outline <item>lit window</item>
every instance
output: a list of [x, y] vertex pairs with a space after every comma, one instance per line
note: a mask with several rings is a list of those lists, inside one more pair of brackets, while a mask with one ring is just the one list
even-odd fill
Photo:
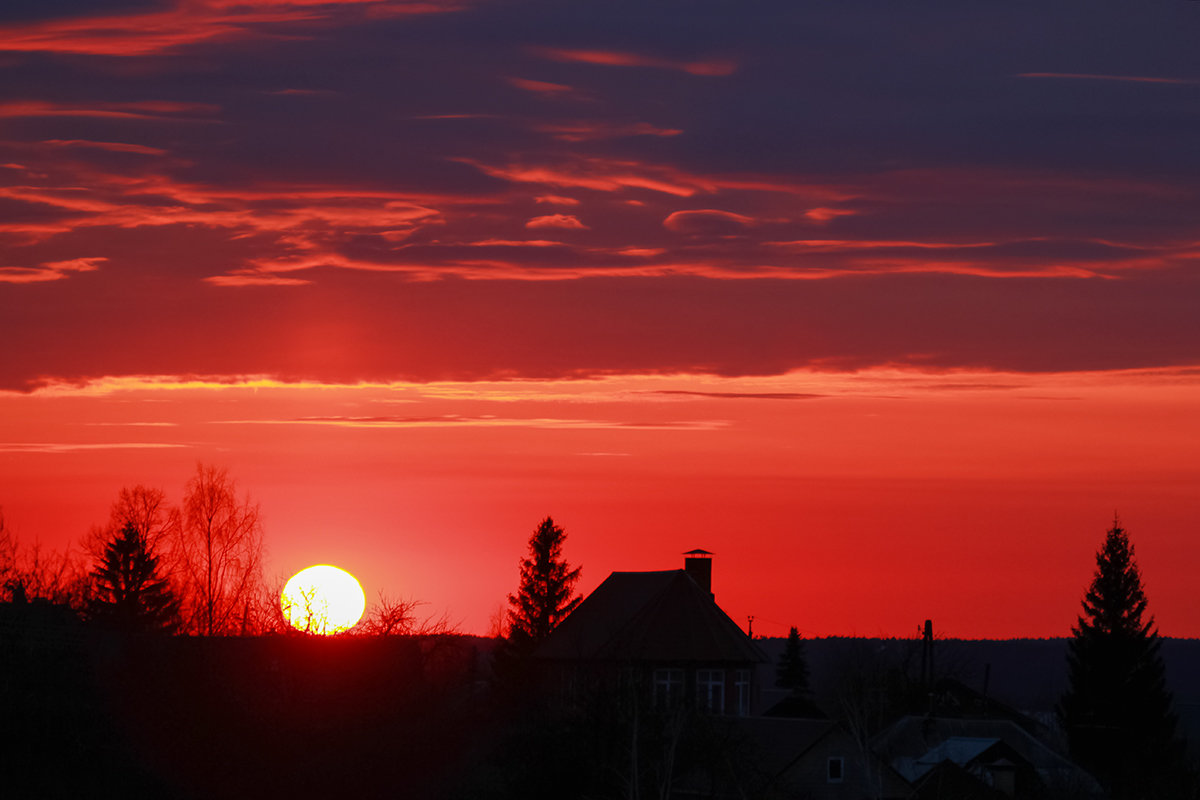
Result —
[[683, 669], [655, 669], [654, 674], [654, 705], [657, 710], [666, 710], [677, 704], [682, 696], [683, 684]]
[[715, 714], [724, 714], [725, 675], [723, 670], [697, 670], [697, 706], [702, 710]]
[[827, 782], [832, 783], [841, 783], [844, 779], [844, 759], [841, 757], [830, 757], [827, 762]]
[[749, 715], [750, 696], [750, 670], [744, 669], [735, 671], [735, 685], [737, 704], [737, 713], [740, 717]]

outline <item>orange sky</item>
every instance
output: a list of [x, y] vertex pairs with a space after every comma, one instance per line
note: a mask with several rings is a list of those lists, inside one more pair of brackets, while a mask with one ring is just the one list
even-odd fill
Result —
[[586, 592], [613, 570], [673, 568], [695, 546], [714, 551], [716, 596], [733, 617], [763, 633], [910, 635], [927, 616], [947, 636], [1066, 635], [1115, 510], [1131, 533], [1162, 632], [1200, 637], [1200, 610], [1187, 589], [1198, 560], [1200, 408], [1200, 148], [1195, 2], [1136, 8], [1114, 0], [1046, 7], [868, 0], [831, 4], [705, 0], [687, 8], [628, 0], [117, 0], [12, 0], [0, 11], [0, 321], [0, 507], [21, 540], [64, 549], [101, 521], [121, 488], [145, 483], [177, 500], [197, 461], [225, 467], [262, 506], [273, 575], [328, 561], [357, 573], [368, 592], [426, 601], [428, 611], [480, 633], [511, 590], [528, 536], [547, 513], [563, 525]]
[[927, 616], [948, 636], [1053, 636], [1068, 630], [1093, 566], [1092, 557], [1115, 508], [1133, 534], [1155, 613], [1166, 634], [1200, 634], [1188, 566], [1200, 552], [1188, 524], [1196, 513], [1199, 377], [1186, 370], [1040, 376], [874, 370], [851, 374], [798, 372], [772, 378], [618, 377], [594, 380], [329, 386], [181, 384], [148, 380], [115, 381], [0, 397], [6, 517], [22, 537], [60, 545], [101, 521], [120, 487], [139, 483], [163, 488], [176, 501], [197, 460], [226, 465], [264, 509], [272, 575], [285, 576], [310, 563], [333, 562], [359, 575], [368, 593], [417, 598], [472, 631], [486, 632], [490, 616], [516, 584], [518, 559], [535, 524], [548, 513], [568, 530], [567, 557], [584, 567], [582, 590], [590, 590], [612, 570], [674, 568], [684, 550], [700, 546], [716, 552], [715, 585], [721, 603], [737, 621], [755, 614], [757, 632], [780, 634], [792, 623], [810, 634], [908, 635]]

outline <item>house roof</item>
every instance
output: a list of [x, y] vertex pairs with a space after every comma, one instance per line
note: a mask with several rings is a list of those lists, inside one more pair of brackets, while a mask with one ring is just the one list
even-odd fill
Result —
[[[899, 757], [893, 763], [894, 768], [908, 780], [914, 783], [932, 769], [947, 760], [959, 766], [965, 766], [998, 745], [1002, 745], [1002, 740], [994, 737], [952, 737], [939, 743], [927, 752], [917, 758]], [[1004, 753], [1012, 753], [1011, 748], [1004, 747]]]
[[614, 572], [591, 593], [552, 633], [534, 653], [536, 657], [553, 660], [580, 659], [618, 661], [741, 663], [765, 661], [765, 657], [744, 632], [717, 606], [709, 592], [703, 589], [683, 570], [646, 572]]
[[[907, 716], [900, 719], [872, 741], [873, 749], [894, 766], [904, 773], [904, 765], [930, 758], [942, 746], [969, 749], [971, 743], [1000, 740], [1018, 756], [1033, 766], [1044, 779], [1053, 776], [1074, 776], [1083, 786], [1095, 786], [1095, 780], [1077, 765], [1057, 753], [1011, 720]], [[957, 744], [947, 744], [957, 739]]]

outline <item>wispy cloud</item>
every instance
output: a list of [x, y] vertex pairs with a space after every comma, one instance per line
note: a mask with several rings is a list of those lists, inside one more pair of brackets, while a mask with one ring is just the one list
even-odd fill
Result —
[[144, 449], [161, 449], [184, 448], [189, 445], [174, 443], [120, 442], [116, 443], [44, 443], [0, 442], [0, 452], [19, 454], [23, 453], [38, 454], [59, 454], [89, 451]]
[[[171, 52], [186, 47], [219, 41], [223, 42], [260, 36], [285, 37], [284, 33], [270, 28], [274, 25], [329, 20], [361, 7], [360, 17], [370, 15], [379, 17], [437, 13], [458, 10], [464, 4], [453, 2], [407, 2], [403, 0], [342, 0], [332, 3], [321, 0], [176, 0], [164, 9], [145, 13], [107, 13], [90, 16], [66, 17], [0, 27], [0, 51], [58, 53], [133, 58]], [[285, 35], [291, 38], [301, 38], [294, 31]]]
[[1188, 85], [1200, 85], [1200, 79], [1104, 74], [1051, 72], [1030, 72], [1026, 73], [1019, 73], [1017, 77], [1027, 78], [1106, 81], [1118, 82], [1159, 84]]
[[697, 76], [714, 77], [732, 75], [737, 69], [737, 62], [731, 59], [708, 59], [691, 61], [666, 58], [623, 51], [609, 50], [542, 48], [535, 48], [534, 52], [547, 59], [563, 62], [572, 62], [617, 67], [643, 67], [679, 71]]
[[532, 229], [554, 228], [574, 230], [586, 230], [587, 226], [582, 223], [578, 218], [572, 215], [555, 214], [536, 217], [530, 219], [525, 223], [525, 227]]
[[[0, 102], [0, 118], [43, 117], [90, 117], [103, 119], [158, 120], [178, 120], [180, 115], [210, 115], [219, 112], [219, 106], [203, 103], [187, 103], [167, 101], [144, 101], [117, 103], [105, 102], [86, 104], [68, 104], [34, 100]], [[52, 140], [50, 144], [63, 144]]]
[[818, 393], [784, 392], [731, 392], [684, 390], [654, 390], [646, 393], [654, 395], [722, 399], [782, 400], [792, 401], [797, 400], [809, 400], [829, 397], [831, 395]]
[[99, 269], [100, 264], [107, 261], [107, 257], [87, 257], [53, 262], [47, 262], [35, 267], [0, 267], [0, 283], [36, 283], [66, 279], [73, 273], [90, 272]]
[[311, 425], [356, 428], [406, 428], [453, 427], [568, 429], [713, 431], [727, 427], [730, 423], [720, 420], [650, 421], [632, 421], [544, 418], [508, 418], [486, 415], [473, 416], [461, 415], [435, 415], [431, 416], [322, 416], [287, 419], [260, 419], [222, 420], [222, 424], [253, 425]]

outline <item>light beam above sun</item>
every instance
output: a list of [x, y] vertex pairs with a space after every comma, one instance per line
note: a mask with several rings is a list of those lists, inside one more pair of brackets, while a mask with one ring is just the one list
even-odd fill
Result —
[[355, 577], [340, 568], [328, 565], [316, 565], [300, 571], [288, 580], [281, 595], [281, 610], [291, 626], [302, 632], [324, 635], [340, 633], [352, 628], [362, 616], [366, 605], [364, 592]]

